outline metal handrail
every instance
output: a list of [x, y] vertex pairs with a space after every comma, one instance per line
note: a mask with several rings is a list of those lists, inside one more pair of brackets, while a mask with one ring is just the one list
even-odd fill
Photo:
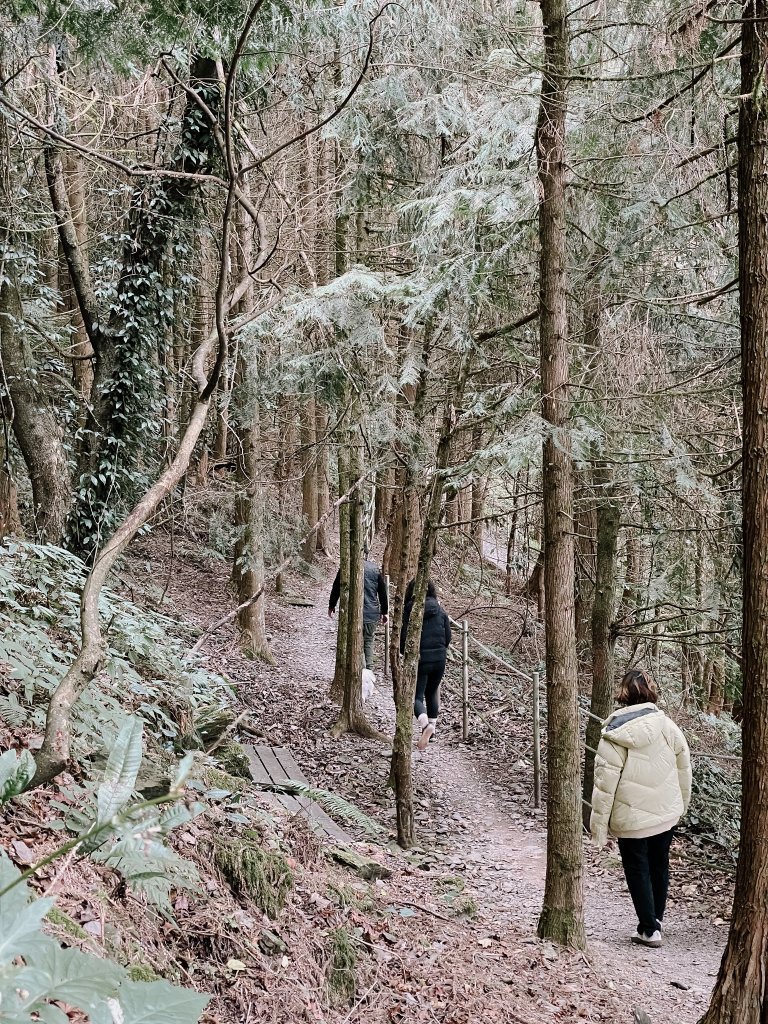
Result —
[[[469, 639], [481, 650], [489, 657], [493, 659], [506, 668], [511, 672], [529, 683], [533, 683], [533, 678], [504, 659], [495, 652], [480, 641], [469, 631]], [[463, 629], [463, 623], [468, 620], [459, 621], [452, 619], [449, 615], [449, 621], [459, 629]]]

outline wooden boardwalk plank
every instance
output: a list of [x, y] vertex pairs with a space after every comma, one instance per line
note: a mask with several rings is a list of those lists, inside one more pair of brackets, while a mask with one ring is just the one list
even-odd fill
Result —
[[283, 767], [278, 760], [272, 747], [264, 746], [260, 746], [255, 749], [258, 755], [273, 781], [278, 782], [284, 781], [288, 778]]
[[284, 747], [276, 747], [271, 749], [286, 775], [286, 777], [303, 783], [309, 785], [308, 781], [299, 767], [290, 751]]
[[268, 770], [264, 765], [256, 749], [251, 745], [244, 745], [244, 749], [249, 760], [251, 774], [254, 780], [258, 784], [267, 784], [273, 781]]
[[[282, 747], [256, 746], [245, 744], [244, 748], [249, 759], [252, 776], [257, 785], [265, 786], [271, 783], [282, 783], [291, 780], [310, 785], [288, 748]], [[282, 793], [273, 793], [271, 803], [282, 805], [290, 814], [300, 814], [305, 817], [314, 831], [322, 837], [347, 845], [353, 842], [352, 837], [316, 802], [305, 796]]]

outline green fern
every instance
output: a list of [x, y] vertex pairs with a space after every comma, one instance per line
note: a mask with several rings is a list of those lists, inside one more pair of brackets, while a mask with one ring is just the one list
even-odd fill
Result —
[[289, 779], [283, 782], [276, 782], [259, 786], [264, 790], [307, 798], [317, 803], [330, 814], [363, 829], [369, 836], [381, 836], [386, 833], [380, 824], [363, 812], [353, 804], [337, 794], [321, 788], [314, 787], [299, 781]]
[[0, 804], [23, 792], [35, 774], [36, 766], [29, 750], [22, 750], [19, 754], [14, 750], [8, 750], [0, 756]]
[[18, 729], [25, 725], [29, 717], [29, 710], [23, 707], [14, 693], [10, 693], [7, 695], [0, 695], [0, 718], [9, 726], [14, 729]]

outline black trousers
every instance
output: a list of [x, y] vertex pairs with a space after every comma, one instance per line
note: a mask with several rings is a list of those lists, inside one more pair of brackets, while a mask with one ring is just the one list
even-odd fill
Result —
[[446, 663], [444, 659], [442, 662], [424, 664], [421, 660], [418, 666], [416, 692], [414, 708], [414, 713], [417, 718], [426, 711], [428, 717], [434, 719], [438, 717], [440, 704], [439, 699], [439, 687], [445, 671]]
[[627, 885], [639, 920], [639, 931], [649, 936], [658, 928], [657, 923], [663, 920], [667, 899], [669, 880], [669, 852], [674, 829], [650, 837], [641, 839], [618, 838], [618, 844]]

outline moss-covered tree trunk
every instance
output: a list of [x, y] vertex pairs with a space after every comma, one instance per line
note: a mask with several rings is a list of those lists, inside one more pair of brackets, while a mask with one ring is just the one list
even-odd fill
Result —
[[569, 429], [569, 370], [566, 262], [565, 145], [568, 62], [567, 6], [564, 0], [540, 0], [544, 30], [545, 52], [536, 140], [541, 197], [539, 212], [540, 265], [540, 323], [542, 414], [547, 426], [543, 454], [544, 570], [546, 600], [545, 615], [548, 718], [547, 864], [543, 904], [538, 927], [539, 935], [579, 949], [585, 946], [582, 882], [583, 871], [577, 664], [574, 607], [573, 470]]
[[9, 536], [23, 536], [23, 530], [19, 516], [17, 487], [13, 476], [10, 458], [10, 432], [4, 423], [0, 431], [0, 541]]
[[[132, 192], [124, 229], [125, 238], [115, 293], [106, 312], [97, 298], [91, 278], [87, 251], [80, 245], [65, 174], [66, 154], [50, 145], [44, 151], [46, 177], [62, 249], [86, 334], [94, 352], [94, 377], [77, 470], [78, 484], [68, 540], [81, 554], [93, 554], [103, 534], [112, 531], [120, 505], [133, 500], [159, 457], [153, 446], [160, 438], [162, 398], [159, 386], [163, 361], [159, 356], [173, 310], [164, 286], [164, 269], [171, 245], [200, 188], [199, 180], [209, 172], [218, 151], [214, 131], [194, 98], [189, 96], [182, 120], [179, 141], [168, 170], [190, 175], [143, 180]], [[191, 87], [214, 113], [219, 109], [219, 86], [213, 61], [195, 57], [190, 68]], [[60, 103], [51, 113], [57, 120], [64, 115]], [[58, 82], [52, 83], [51, 94], [56, 95]]]

